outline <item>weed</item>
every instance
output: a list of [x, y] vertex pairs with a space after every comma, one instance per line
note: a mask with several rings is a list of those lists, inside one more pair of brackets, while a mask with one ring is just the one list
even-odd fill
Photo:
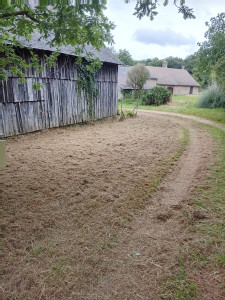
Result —
[[161, 299], [185, 300], [197, 300], [199, 299], [197, 295], [197, 287], [195, 283], [191, 280], [188, 277], [183, 266], [181, 266], [177, 272], [178, 273], [174, 274], [173, 279], [169, 278], [168, 277], [167, 286], [164, 287], [164, 291], [161, 295]]
[[218, 258], [218, 262], [224, 269], [225, 267], [225, 254], [223, 254], [219, 256]]
[[127, 111], [125, 111], [125, 117], [135, 117], [136, 115], [137, 114], [133, 111], [129, 110]]

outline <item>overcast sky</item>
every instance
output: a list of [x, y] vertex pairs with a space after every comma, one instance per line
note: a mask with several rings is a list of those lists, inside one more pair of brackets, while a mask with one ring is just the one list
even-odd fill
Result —
[[162, 6], [163, 0], [159, 1], [161, 4], [158, 9], [159, 13], [152, 22], [146, 17], [139, 21], [133, 14], [136, 1], [135, 0], [131, 0], [129, 4], [125, 4], [123, 0], [108, 0], [106, 14], [110, 20], [114, 22], [116, 28], [113, 32], [115, 42], [114, 47], [117, 51], [120, 49], [127, 49], [131, 54], [134, 59], [141, 59], [157, 57], [162, 59], [169, 56], [175, 56], [184, 58], [188, 55], [192, 54], [198, 49], [197, 42], [200, 42], [204, 40], [204, 34], [207, 29], [205, 22], [210, 20], [211, 17], [216, 17], [218, 13], [225, 12], [225, 0], [186, 0], [186, 4], [194, 9], [196, 19], [184, 20], [181, 14], [178, 14], [176, 7], [172, 4], [174, 0], [170, 0], [170, 5], [166, 7]]

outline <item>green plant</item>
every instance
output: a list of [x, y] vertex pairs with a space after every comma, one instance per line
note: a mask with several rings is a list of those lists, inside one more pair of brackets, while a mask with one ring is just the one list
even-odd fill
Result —
[[97, 97], [98, 93], [98, 91], [96, 87], [96, 75], [98, 70], [99, 64], [94, 67], [92, 67], [88, 61], [84, 60], [83, 61], [78, 63], [77, 66], [78, 73], [77, 86], [78, 97], [81, 98], [81, 94], [84, 90], [84, 94], [87, 101], [88, 107], [88, 114], [91, 120], [93, 117], [93, 98]]
[[148, 92], [141, 97], [142, 103], [142, 104], [147, 105], [159, 105], [164, 104], [170, 101], [171, 99], [171, 92], [168, 90], [162, 87], [157, 86], [149, 90], [148, 91]]
[[225, 108], [225, 93], [223, 89], [215, 83], [214, 83], [204, 92], [199, 100], [198, 105], [201, 108]]
[[132, 99], [132, 90], [130, 89], [123, 89], [121, 88], [120, 90], [123, 97], [123, 98], [127, 98], [131, 97]]
[[132, 117], [136, 116], [136, 113], [133, 111], [132, 111], [128, 110], [130, 111], [125, 111], [125, 117]]

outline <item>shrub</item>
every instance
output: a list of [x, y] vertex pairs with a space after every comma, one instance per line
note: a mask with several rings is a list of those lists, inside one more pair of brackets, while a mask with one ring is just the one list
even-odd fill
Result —
[[123, 97], [124, 98], [128, 98], [132, 97], [132, 90], [130, 89], [123, 89], [121, 88], [120, 90]]
[[168, 90], [162, 87], [157, 86], [149, 90], [148, 91], [145, 95], [142, 96], [141, 101], [142, 99], [142, 104], [147, 105], [158, 105], [165, 104], [171, 100], [171, 92]]
[[207, 90], [204, 91], [198, 103], [198, 107], [203, 108], [225, 108], [225, 91], [219, 86], [215, 83], [210, 86], [209, 86]]

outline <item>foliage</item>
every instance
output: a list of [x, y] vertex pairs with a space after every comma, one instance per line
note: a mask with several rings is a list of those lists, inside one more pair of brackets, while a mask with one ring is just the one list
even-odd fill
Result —
[[[136, 3], [134, 15], [138, 16], [136, 17], [140, 19], [142, 19], [144, 16], [148, 16], [152, 21], [156, 15], [157, 17], [158, 12], [157, 11], [157, 6], [161, 4], [162, 2], [163, 6], [167, 6], [169, 4], [169, 0], [162, 0], [164, 1], [155, 0], [151, 1], [147, 0], [137, 0]], [[174, 5], [178, 8], [178, 13], [184, 14], [183, 15], [184, 19], [193, 19], [195, 18], [194, 13], [192, 8], [190, 8], [186, 5], [185, 4], [186, 0], [173, 0]], [[126, 3], [130, 2], [130, 0], [125, 0]]]
[[133, 110], [127, 110], [129, 111], [125, 111], [125, 117], [135, 117], [136, 115], [135, 111]]
[[83, 50], [85, 45], [89, 44], [98, 49], [105, 46], [105, 42], [112, 42], [111, 30], [115, 27], [105, 16], [103, 12], [106, 7], [105, 2], [94, 1], [90, 4], [81, 4], [81, 1], [77, 1], [73, 4], [67, 4], [73, 2], [67, 1], [58, 1], [54, 0], [50, 1], [40, 0], [37, 6], [31, 3], [31, 5], [27, 4], [28, 1], [14, 1], [10, 6], [6, 0], [0, 7], [0, 79], [6, 79], [10, 72], [20, 77], [23, 77], [23, 70], [32, 66], [37, 68], [38, 62], [32, 54], [33, 60], [29, 65], [15, 52], [14, 47], [23, 48], [19, 38], [29, 40], [35, 32], [39, 32], [42, 39], [48, 39], [51, 46], [57, 48], [64, 45], [72, 45], [76, 54], [79, 56]]
[[224, 56], [218, 60], [214, 68], [216, 80], [224, 90], [225, 92], [225, 56]]
[[152, 59], [151, 59], [148, 61], [148, 65], [151, 66], [162, 67], [163, 59], [159, 59], [156, 57]]
[[[168, 68], [174, 68], [181, 69], [183, 65], [187, 71], [191, 74], [193, 74], [193, 68], [195, 67], [197, 59], [195, 52], [193, 55], [188, 56], [184, 59], [177, 57], [170, 56], [165, 58], [165, 59], [168, 63]], [[164, 59], [160, 59], [156, 57], [154, 58], [149, 58], [137, 61], [140, 63], [142, 63], [146, 65], [147, 66], [151, 66], [162, 67], [162, 66]]]
[[131, 68], [131, 69], [127, 74], [127, 84], [137, 90], [140, 91], [142, 90], [144, 85], [149, 78], [150, 78], [150, 74], [148, 70], [144, 64], [138, 64]]
[[184, 65], [186, 70], [192, 75], [194, 76], [193, 71], [195, 66], [197, 62], [197, 56], [195, 52], [194, 54], [187, 56], [184, 60], [183, 65]]
[[184, 60], [182, 58], [170, 56], [165, 59], [166, 60], [168, 64], [168, 68], [172, 68], [181, 69], [184, 64]]
[[[0, 1], [0, 79], [6, 79], [10, 73], [18, 76], [22, 78], [24, 77], [23, 71], [30, 67], [39, 68], [34, 53], [33, 55], [35, 62], [31, 60], [29, 64], [15, 52], [15, 47], [19, 48], [23, 48], [20, 38], [29, 40], [36, 31], [40, 33], [40, 39], [48, 39], [50, 45], [59, 48], [60, 46], [71, 45], [74, 47], [74, 52], [79, 56], [82, 52], [85, 45], [89, 44], [98, 49], [105, 46], [105, 43], [112, 43], [112, 38], [111, 31], [114, 27], [113, 23], [108, 20], [104, 13], [106, 6], [106, 0], [101, 0], [83, 1], [77, 0], [73, 1], [65, 0], [38, 0], [36, 6], [32, 1], [26, 0], [11, 1], [7, 0]], [[151, 1], [147, 0], [143, 1], [137, 0], [134, 14], [140, 19], [146, 15], [152, 20], [157, 14], [157, 5], [161, 4], [159, 0]], [[184, 18], [195, 18], [193, 10], [185, 5], [185, 0], [173, 0], [174, 4], [178, 8], [178, 12], [183, 14]], [[163, 5], [167, 6], [170, 0], [163, 0]], [[133, 66], [132, 60], [124, 62]], [[125, 0], [125, 4], [131, 1]]]
[[96, 77], [98, 69], [97, 67], [93, 69], [91, 64], [88, 61], [84, 60], [77, 66], [78, 70], [77, 90], [79, 98], [81, 98], [82, 91], [83, 91], [87, 101], [88, 105], [88, 113], [90, 118], [92, 119], [93, 117], [93, 99], [98, 96], [98, 91], [96, 87]]
[[157, 86], [153, 88], [148, 90], [148, 92], [144, 95], [142, 96], [141, 101], [142, 99], [142, 104], [147, 105], [157, 105], [165, 104], [171, 100], [171, 92], [168, 90], [162, 87]]
[[123, 49], [120, 49], [117, 55], [117, 56], [125, 65], [132, 66], [134, 65], [134, 61], [129, 51], [125, 49], [121, 50]]
[[[210, 19], [210, 22], [205, 22], [208, 29], [205, 34], [206, 39], [203, 43], [199, 43], [200, 48], [197, 53], [197, 61], [196, 65], [195, 72], [197, 79], [201, 84], [205, 86], [209, 84], [215, 80], [215, 77], [220, 77], [221, 70], [217, 64], [225, 55], [225, 13], [220, 13], [215, 17]], [[217, 65], [216, 70], [213, 66]]]
[[130, 89], [122, 89], [121, 87], [120, 91], [123, 97], [123, 98], [127, 98], [132, 97], [132, 90]]
[[223, 89], [215, 83], [209, 87], [206, 91], [204, 91], [200, 99], [199, 100], [198, 106], [201, 108], [225, 108], [225, 93]]

